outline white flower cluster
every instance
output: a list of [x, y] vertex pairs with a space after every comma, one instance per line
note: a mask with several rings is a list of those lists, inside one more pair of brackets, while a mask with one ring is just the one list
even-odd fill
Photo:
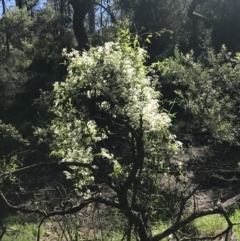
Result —
[[103, 47], [93, 48], [88, 52], [84, 52], [81, 56], [75, 51], [67, 56], [72, 59], [68, 69], [69, 74], [66, 82], [60, 84], [65, 92], [74, 92], [82, 88], [87, 88], [88, 90], [86, 94], [89, 98], [96, 95], [102, 95], [107, 96], [111, 104], [106, 101], [99, 103], [100, 107], [105, 110], [109, 110], [111, 105], [113, 106], [112, 115], [125, 115], [129, 117], [133, 127], [137, 128], [139, 124], [140, 115], [144, 122], [144, 127], [152, 131], [159, 130], [163, 127], [168, 127], [171, 121], [167, 113], [159, 113], [159, 93], [152, 88], [151, 83], [151, 78], [147, 76], [149, 70], [143, 64], [146, 57], [146, 53], [144, 49], [140, 48], [128, 51], [118, 43], [108, 42]]
[[[161, 95], [152, 86], [153, 79], [146, 75], [154, 70], [143, 65], [146, 57], [146, 51], [141, 48], [132, 48], [129, 46], [124, 46], [119, 43], [110, 42], [101, 47], [93, 48], [81, 55], [76, 50], [68, 54], [64, 50], [64, 54], [70, 61], [68, 68], [68, 75], [66, 81], [61, 83], [55, 83], [54, 87], [55, 97], [55, 101], [52, 110], [56, 117], [52, 123], [51, 128], [55, 136], [55, 145], [53, 154], [60, 156], [64, 162], [76, 160], [83, 163], [91, 163], [94, 156], [92, 149], [95, 143], [106, 138], [105, 134], [98, 127], [95, 122], [91, 120], [79, 110], [75, 109], [71, 99], [80, 94], [86, 98], [99, 97], [103, 96], [102, 100], [96, 103], [99, 109], [108, 113], [112, 119], [126, 117], [129, 121], [128, 125], [135, 129], [142, 128], [145, 134], [144, 136], [147, 148], [149, 152], [156, 153], [157, 146], [162, 144], [161, 138], [164, 132], [171, 124], [171, 120], [168, 114], [160, 111], [159, 100]], [[83, 168], [77, 168], [77, 174], [85, 178], [77, 183], [80, 187], [93, 180], [89, 171]], [[103, 148], [100, 155], [113, 163], [116, 171], [121, 171], [121, 167], [112, 154]], [[68, 172], [68, 177], [72, 178]]]

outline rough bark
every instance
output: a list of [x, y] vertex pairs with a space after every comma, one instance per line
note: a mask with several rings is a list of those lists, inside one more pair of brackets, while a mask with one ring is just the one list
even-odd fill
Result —
[[74, 33], [76, 37], [78, 43], [78, 47], [80, 51], [87, 50], [89, 49], [88, 41], [88, 37], [84, 26], [84, 20], [90, 9], [92, 3], [88, 0], [71, 0], [70, 3], [72, 6], [74, 11], [73, 16], [73, 25]]

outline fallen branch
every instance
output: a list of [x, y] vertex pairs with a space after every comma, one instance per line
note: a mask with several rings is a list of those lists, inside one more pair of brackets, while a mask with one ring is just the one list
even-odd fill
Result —
[[230, 199], [226, 200], [223, 204], [222, 202], [222, 208], [223, 206], [224, 210], [228, 210], [234, 208], [235, 206], [239, 206], [240, 204], [240, 194], [239, 194], [235, 196]]

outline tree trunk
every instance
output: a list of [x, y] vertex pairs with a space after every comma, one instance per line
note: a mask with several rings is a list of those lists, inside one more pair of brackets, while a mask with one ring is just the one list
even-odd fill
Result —
[[6, 11], [6, 9], [5, 0], [2, 0], [2, 7], [3, 11], [2, 9], [4, 15]]
[[71, 0], [70, 3], [72, 6], [74, 11], [73, 16], [73, 27], [76, 38], [78, 43], [78, 47], [80, 51], [87, 50], [89, 49], [88, 41], [88, 37], [86, 31], [84, 27], [84, 21], [85, 17], [89, 11], [92, 3], [91, 2], [90, 0]]
[[64, 0], [60, 0], [59, 5], [60, 3], [60, 8], [59, 6], [60, 10], [61, 15], [63, 15], [64, 11]]
[[192, 32], [190, 40], [190, 45], [189, 47], [193, 49], [196, 55], [199, 55], [201, 51], [200, 47], [199, 49], [200, 44], [199, 33], [198, 22], [200, 21], [204, 22], [205, 26], [205, 27], [209, 28], [211, 27], [211, 23], [209, 19], [206, 17], [202, 15], [195, 12], [196, 9], [198, 5], [205, 3], [208, 0], [192, 0], [192, 1], [188, 8], [188, 16], [191, 20], [192, 18]]
[[[7, 52], [9, 55], [10, 46], [9, 41], [9, 37], [7, 32], [5, 33], [6, 41], [6, 46]], [[3, 8], [2, 12], [3, 10], [2, 14], [4, 15], [6, 12], [6, 7], [5, 0], [2, 0], [2, 10]]]
[[95, 32], [95, 17], [94, 4], [91, 4], [91, 6], [88, 14], [89, 20], [89, 33], [91, 34]]
[[23, 7], [23, 1], [21, 0], [15, 0], [16, 6], [17, 7], [20, 9], [24, 8]]

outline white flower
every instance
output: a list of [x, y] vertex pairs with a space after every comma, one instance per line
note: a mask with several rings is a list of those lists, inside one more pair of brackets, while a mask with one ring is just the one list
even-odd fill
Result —
[[171, 234], [168, 236], [169, 240], [173, 240], [173, 234]]
[[178, 160], [177, 165], [180, 167], [182, 167], [183, 163], [179, 161]]

